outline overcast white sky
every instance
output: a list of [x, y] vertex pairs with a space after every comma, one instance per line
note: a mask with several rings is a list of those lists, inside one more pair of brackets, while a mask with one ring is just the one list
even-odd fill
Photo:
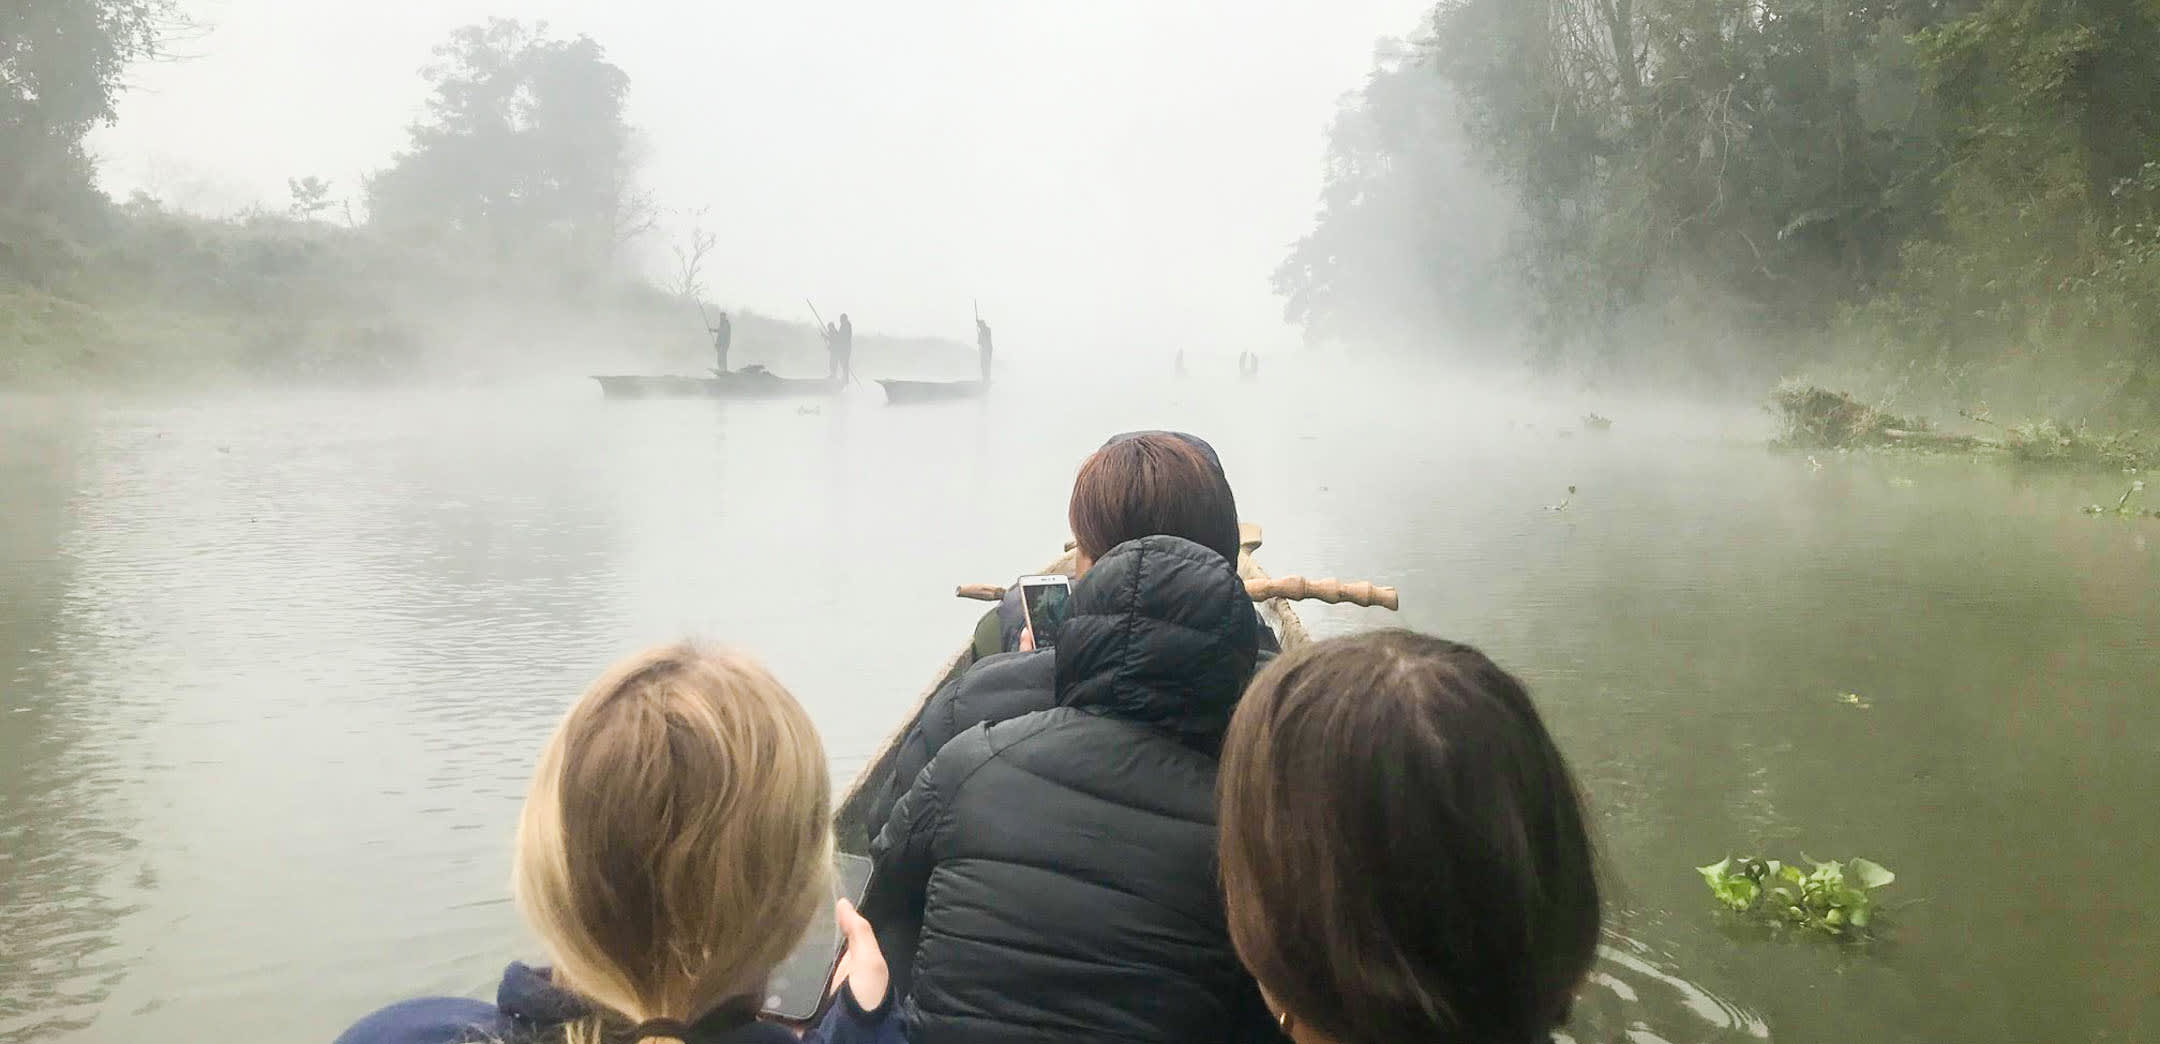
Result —
[[864, 329], [968, 336], [972, 296], [999, 330], [1001, 354], [1093, 348], [1122, 352], [1289, 347], [1296, 342], [1267, 283], [1273, 267], [1310, 224], [1320, 180], [1326, 123], [1340, 94], [1362, 83], [1377, 39], [1413, 32], [1429, 0], [716, 0], [192, 0], [188, 7], [211, 31], [186, 47], [192, 59], [138, 69], [116, 125], [95, 138], [109, 192], [145, 188], [177, 205], [214, 211], [285, 202], [287, 176], [324, 175], [342, 197], [399, 147], [426, 94], [418, 71], [449, 29], [493, 15], [546, 20], [559, 35], [591, 34], [633, 81], [629, 116], [649, 140], [645, 180], [663, 208], [708, 207], [722, 247], [706, 281], [715, 300], [792, 317], [807, 294], [829, 313], [847, 309]]

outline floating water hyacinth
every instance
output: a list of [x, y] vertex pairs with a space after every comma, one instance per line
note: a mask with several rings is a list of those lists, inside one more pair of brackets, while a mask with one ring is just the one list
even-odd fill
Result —
[[1734, 914], [1781, 929], [1806, 930], [1841, 939], [1852, 939], [1869, 935], [1874, 916], [1872, 891], [1896, 881], [1896, 874], [1877, 863], [1863, 858], [1824, 862], [1809, 860], [1811, 871], [1776, 860], [1731, 857], [1697, 868], [1716, 901]]

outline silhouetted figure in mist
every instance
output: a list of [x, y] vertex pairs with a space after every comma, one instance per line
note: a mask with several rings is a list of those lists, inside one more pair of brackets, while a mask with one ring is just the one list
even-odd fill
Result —
[[732, 336], [731, 320], [725, 311], [721, 311], [716, 322], [708, 328], [714, 339], [713, 346], [716, 356], [715, 373], [723, 376], [729, 374], [728, 357]]
[[991, 326], [978, 317], [976, 321], [981, 378], [985, 383], [990, 379], [993, 359], [993, 338]]
[[1256, 353], [1246, 352], [1241, 352], [1239, 359], [1239, 373], [1242, 378], [1248, 380], [1256, 380], [1259, 372], [1259, 360]]
[[1181, 348], [1176, 354], [1174, 368], [1175, 376], [1182, 378], [1187, 375], [1187, 371], [1184, 352]]
[[849, 379], [854, 379], [851, 363], [853, 324], [846, 313], [841, 313], [837, 325], [828, 324], [826, 336], [829, 358], [828, 380]]

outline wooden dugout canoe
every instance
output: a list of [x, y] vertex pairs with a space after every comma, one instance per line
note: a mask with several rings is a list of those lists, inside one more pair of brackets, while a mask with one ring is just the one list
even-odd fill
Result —
[[889, 403], [896, 404], [942, 401], [980, 397], [987, 391], [987, 383], [980, 380], [942, 381], [920, 381], [889, 379], [880, 379], [877, 383], [884, 389]]
[[592, 378], [600, 384], [606, 398], [613, 399], [664, 398], [721, 398], [740, 399], [779, 398], [836, 394], [844, 382], [826, 379], [785, 378], [761, 371], [747, 372], [735, 371], [722, 375], [699, 376], [679, 375], [596, 375]]

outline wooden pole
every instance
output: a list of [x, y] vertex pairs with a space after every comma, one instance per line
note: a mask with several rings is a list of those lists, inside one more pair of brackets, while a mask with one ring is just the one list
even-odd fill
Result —
[[[1344, 581], [1333, 578], [1308, 578], [1297, 576], [1267, 578], [1255, 577], [1244, 581], [1248, 595], [1253, 601], [1264, 602], [1280, 598], [1294, 601], [1309, 600], [1332, 604], [1347, 603], [1359, 606], [1399, 610], [1399, 596], [1395, 588], [1364, 581]], [[1008, 589], [994, 584], [966, 584], [955, 588], [955, 597], [983, 601], [999, 601]]]

